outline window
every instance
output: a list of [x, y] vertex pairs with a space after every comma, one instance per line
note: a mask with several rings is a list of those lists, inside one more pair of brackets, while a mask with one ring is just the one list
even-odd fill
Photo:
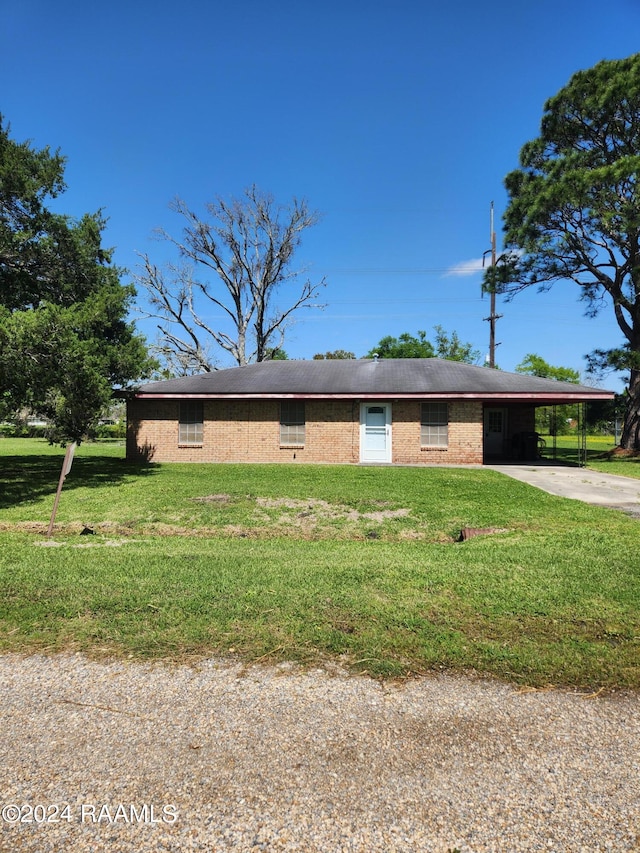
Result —
[[444, 402], [422, 403], [421, 430], [421, 446], [444, 447], [448, 447], [448, 404]]
[[493, 433], [503, 433], [503, 410], [488, 410], [487, 427], [487, 431]]
[[280, 444], [286, 446], [303, 446], [305, 442], [305, 406], [304, 402], [294, 401], [283, 401], [280, 405]]
[[203, 405], [202, 401], [184, 401], [180, 403], [179, 424], [179, 436], [178, 440], [180, 445], [201, 445], [203, 442]]

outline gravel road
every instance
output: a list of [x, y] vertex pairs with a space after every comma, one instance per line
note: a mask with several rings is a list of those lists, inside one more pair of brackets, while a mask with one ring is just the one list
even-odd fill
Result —
[[302, 671], [293, 666], [263, 667], [209, 659], [192, 666], [144, 665], [132, 662], [93, 662], [79, 655], [18, 657], [1, 655], [0, 850], [69, 853], [180, 851], [291, 851], [345, 853], [524, 851], [640, 851], [640, 696], [636, 693], [591, 696], [563, 690], [528, 691], [486, 680], [437, 674], [395, 685], [331, 670]]

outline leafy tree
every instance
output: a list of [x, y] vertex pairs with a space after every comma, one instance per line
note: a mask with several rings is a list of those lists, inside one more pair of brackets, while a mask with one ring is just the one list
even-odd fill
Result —
[[355, 353], [341, 349], [330, 351], [323, 354], [322, 353], [318, 353], [313, 356], [313, 360], [348, 360], [355, 359]]
[[458, 334], [454, 331], [450, 336], [446, 333], [442, 326], [436, 325], [434, 329], [436, 333], [435, 346], [435, 353], [438, 358], [474, 364], [478, 362], [481, 354], [479, 350], [473, 348], [472, 343], [462, 343], [459, 338]]
[[35, 150], [29, 142], [15, 143], [0, 115], [0, 418], [6, 418], [23, 408], [32, 409], [52, 420], [55, 438], [79, 440], [96, 421], [111, 399], [113, 386], [126, 386], [130, 381], [147, 375], [151, 367], [143, 340], [126, 320], [135, 289], [120, 284], [120, 271], [111, 265], [111, 253], [100, 245], [105, 222], [101, 213], [87, 214], [77, 221], [51, 211], [46, 203], [64, 191], [64, 157], [47, 149]]
[[426, 332], [419, 330], [417, 337], [405, 332], [396, 337], [390, 336], [383, 337], [376, 346], [366, 354], [365, 358], [372, 358], [376, 355], [380, 358], [431, 358], [436, 356], [433, 346], [426, 338]]
[[437, 324], [434, 328], [436, 335], [435, 346], [427, 339], [425, 331], [419, 330], [416, 337], [406, 331], [397, 337], [389, 336], [383, 337], [375, 347], [367, 353], [366, 358], [372, 358], [376, 355], [380, 358], [430, 358], [435, 357], [469, 363], [475, 363], [479, 357], [479, 351], [473, 349], [471, 344], [462, 344], [455, 330], [450, 337], [441, 326]]
[[572, 368], [556, 366], [552, 366], [540, 356], [536, 354], [527, 354], [521, 363], [516, 366], [515, 370], [520, 373], [526, 374], [559, 381], [577, 384], [580, 382], [580, 375], [578, 371]]
[[284, 349], [278, 347], [270, 350], [265, 354], [265, 360], [289, 360], [289, 356]]
[[[271, 353], [282, 348], [287, 326], [298, 309], [313, 306], [324, 282], [298, 281], [305, 271], [292, 269], [293, 258], [305, 231], [318, 222], [318, 214], [310, 210], [306, 202], [294, 199], [288, 207], [275, 204], [274, 199], [253, 186], [240, 198], [228, 202], [221, 198], [206, 206], [209, 219], [202, 219], [178, 198], [171, 207], [187, 221], [180, 240], [161, 230], [160, 236], [172, 243], [185, 263], [168, 265], [164, 270], [153, 264], [147, 255], [142, 255], [144, 268], [136, 279], [146, 291], [151, 308], [147, 316], [159, 320], [159, 340], [155, 350], [182, 374], [215, 370], [215, 348], [221, 348], [240, 365], [268, 359]], [[224, 328], [214, 327], [208, 319], [213, 309], [214, 316], [222, 313], [227, 324]], [[284, 305], [277, 302], [282, 296]]]
[[609, 368], [629, 371], [629, 393], [621, 445], [626, 450], [640, 451], [640, 199], [637, 180], [640, 173], [640, 53], [626, 59], [600, 62], [590, 69], [576, 73], [559, 93], [546, 102], [539, 137], [525, 144], [520, 153], [520, 166], [505, 178], [509, 199], [504, 219], [506, 253], [501, 262], [487, 272], [484, 287], [512, 295], [533, 284], [546, 291], [558, 280], [572, 280], [578, 287], [588, 315], [595, 317], [604, 306], [610, 305], [623, 337], [622, 346], [612, 350], [595, 350], [589, 358], [590, 369]]
[[[551, 365], [538, 354], [528, 354], [515, 369], [517, 372], [548, 379], [577, 384], [580, 380], [579, 372], [572, 368]], [[551, 434], [566, 434], [569, 430], [569, 422], [577, 418], [578, 412], [576, 405], [558, 405], [551, 409], [537, 408], [536, 413], [536, 423], [539, 431], [547, 431]]]

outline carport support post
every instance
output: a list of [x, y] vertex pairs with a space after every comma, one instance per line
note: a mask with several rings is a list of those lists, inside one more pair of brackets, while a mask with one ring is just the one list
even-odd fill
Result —
[[66, 477], [71, 469], [74, 454], [76, 447], [76, 441], [67, 446], [64, 461], [62, 467], [49, 525], [48, 529], [47, 536], [51, 537], [60, 497], [63, 484]]
[[582, 402], [578, 404], [578, 462], [580, 467], [586, 467], [587, 461], [587, 433], [586, 402]]

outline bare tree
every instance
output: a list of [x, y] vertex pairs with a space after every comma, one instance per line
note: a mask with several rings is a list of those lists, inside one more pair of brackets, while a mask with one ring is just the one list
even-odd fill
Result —
[[[201, 219], [179, 198], [170, 207], [187, 221], [181, 239], [176, 239], [163, 230], [158, 234], [175, 245], [182, 260], [182, 264], [169, 264], [163, 270], [152, 263], [147, 255], [142, 255], [143, 267], [135, 279], [147, 292], [150, 309], [145, 316], [159, 320], [159, 339], [155, 350], [163, 356], [169, 368], [181, 375], [216, 369], [211, 347], [216, 345], [231, 355], [239, 366], [265, 360], [282, 347], [286, 329], [296, 311], [303, 307], [319, 307], [317, 299], [325, 279], [314, 284], [304, 277], [305, 269], [292, 269], [293, 256], [301, 241], [303, 232], [318, 222], [318, 213], [309, 210], [306, 201], [294, 199], [289, 206], [276, 205], [272, 197], [253, 186], [239, 199], [226, 201], [221, 198], [207, 205], [208, 220]], [[278, 297], [285, 297], [286, 306], [278, 304]]]

